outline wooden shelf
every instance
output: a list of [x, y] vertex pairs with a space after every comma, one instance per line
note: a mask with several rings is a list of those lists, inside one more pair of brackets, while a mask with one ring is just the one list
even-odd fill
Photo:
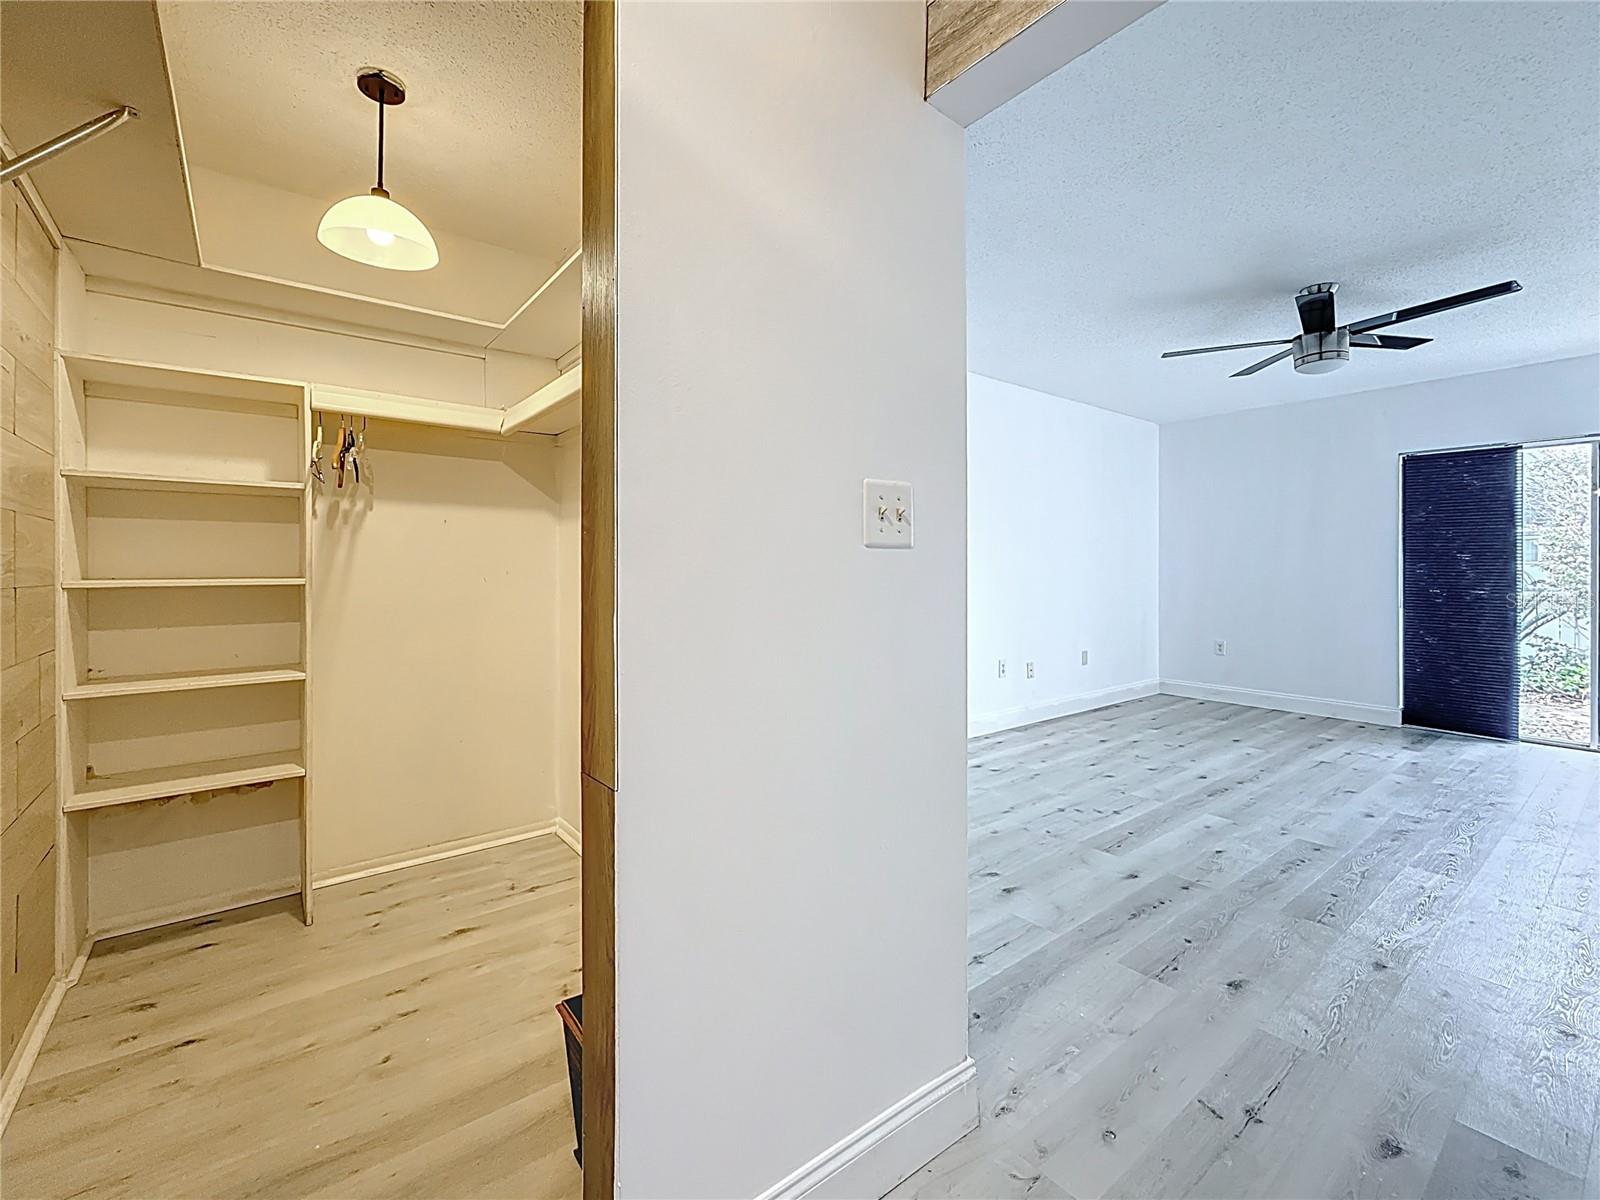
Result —
[[284, 406], [298, 410], [305, 402], [305, 385], [285, 380], [229, 373], [220, 373], [161, 364], [118, 359], [100, 355], [62, 353], [61, 361], [75, 390], [81, 392], [88, 388], [137, 388], [155, 395], [164, 392], [175, 398], [189, 396], [225, 399], [263, 405]]
[[503, 410], [479, 406], [354, 391], [340, 388], [317, 385], [312, 388], [312, 410], [317, 411], [500, 435], [504, 416]]
[[500, 432], [507, 436], [520, 431], [548, 434], [558, 434], [577, 425], [580, 420], [582, 369], [579, 364], [504, 411]]
[[197, 792], [239, 787], [305, 776], [305, 767], [290, 751], [134, 772], [97, 778], [80, 783], [62, 807], [66, 811], [80, 811], [191, 794]]
[[294, 497], [304, 492], [304, 482], [202, 479], [150, 474], [103, 471], [78, 468], [64, 468], [60, 475], [70, 483], [77, 482], [88, 488], [107, 490]]
[[306, 678], [306, 672], [298, 667], [258, 668], [202, 673], [177, 673], [135, 677], [107, 677], [68, 687], [62, 693], [64, 699], [70, 701], [109, 697], [192, 691], [302, 681]]
[[302, 587], [307, 583], [304, 577], [265, 577], [247, 578], [230, 578], [105, 579], [66, 580], [60, 585], [66, 590], [97, 590], [162, 588], [265, 587], [271, 586]]

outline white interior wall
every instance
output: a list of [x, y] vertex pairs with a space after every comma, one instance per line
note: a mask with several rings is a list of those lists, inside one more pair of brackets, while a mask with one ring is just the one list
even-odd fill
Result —
[[1154, 692], [1158, 674], [1158, 428], [1155, 424], [971, 373], [968, 377], [968, 665], [969, 733], [989, 733]]
[[[963, 131], [923, 102], [924, 14], [920, 4], [622, 3], [618, 25], [618, 789], [616, 803], [617, 1183], [620, 1196], [786, 1196], [840, 1166], [812, 1195], [877, 1195], [969, 1127], [977, 1116], [966, 1051], [965, 896]], [[867, 477], [907, 480], [915, 487], [916, 549], [872, 552], [862, 547], [862, 482]], [[888, 1124], [832, 1150], [886, 1113]]]
[[[1569, 437], [1600, 431], [1600, 356], [1585, 357], [1163, 425], [1160, 432], [1160, 662], [1164, 688], [1186, 694], [1390, 723], [1398, 721], [1399, 683], [1398, 457], [1401, 452]], [[1225, 642], [1225, 655], [1214, 654], [1216, 640]]]
[[[558, 673], [558, 531], [561, 503], [558, 451], [548, 437], [503, 438], [374, 421], [367, 429], [369, 483], [320, 491], [313, 503], [311, 597], [313, 873], [319, 879], [415, 858], [438, 848], [550, 827], [557, 816], [557, 714], [564, 698]], [[330, 441], [338, 419], [322, 415]]]

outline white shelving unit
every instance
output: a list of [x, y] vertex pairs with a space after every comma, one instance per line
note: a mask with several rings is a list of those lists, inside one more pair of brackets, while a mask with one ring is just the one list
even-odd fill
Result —
[[[310, 550], [310, 496], [304, 480], [310, 445], [310, 402], [302, 384], [85, 356], [61, 356], [58, 659], [64, 899], [77, 907], [83, 925], [97, 865], [94, 825], [108, 810], [147, 804], [251, 805], [263, 789], [298, 788], [299, 895], [303, 921], [312, 922], [309, 840], [307, 587]], [[219, 823], [211, 813], [202, 834], [185, 829], [181, 807], [152, 814], [141, 840], [170, 829], [174, 844], [159, 851], [165, 873], [194, 848], [212, 874], [229, 853], [223, 838], [251, 823], [237, 815]], [[215, 902], [219, 909], [255, 893], [244, 885]], [[116, 860], [123, 888], [132, 855]], [[252, 848], [235, 849], [239, 862], [250, 863]]]

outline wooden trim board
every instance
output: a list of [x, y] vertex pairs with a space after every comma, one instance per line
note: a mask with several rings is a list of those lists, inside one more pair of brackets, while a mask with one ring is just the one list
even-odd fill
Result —
[[617, 733], [615, 636], [616, 536], [616, 5], [610, 0], [585, 0], [583, 45], [582, 246], [581, 548], [580, 725], [582, 834], [585, 844], [581, 870], [583, 1022], [583, 1200], [615, 1200], [615, 926], [614, 831]]
[[762, 1193], [756, 1200], [798, 1200], [802, 1198], [882, 1196], [979, 1124], [975, 1060], [969, 1057], [921, 1086]]
[[582, 780], [582, 828], [587, 850], [581, 859], [583, 1034], [583, 1200], [614, 1200], [616, 1049], [615, 1042], [616, 980], [614, 905], [614, 830], [615, 792], [585, 774]]
[[70, 969], [63, 975], [57, 977], [43, 994], [13, 1055], [0, 1086], [0, 1134], [4, 1131], [34, 1065], [67, 990], [78, 982], [94, 943], [94, 937], [84, 939]]
[[579, 830], [563, 818], [558, 817], [555, 826], [555, 834], [576, 853], [581, 856], [582, 852], [581, 837]]
[[615, 577], [616, 373], [615, 148], [615, 6], [607, 0], [587, 0], [585, 5], [583, 175], [583, 370], [581, 437], [581, 759], [583, 772], [609, 789], [616, 789], [615, 737]]
[[339, 868], [315, 878], [312, 886], [318, 889], [410, 868], [524, 841], [560, 833], [558, 822], [548, 822], [528, 827], [459, 839], [426, 850], [388, 856]]

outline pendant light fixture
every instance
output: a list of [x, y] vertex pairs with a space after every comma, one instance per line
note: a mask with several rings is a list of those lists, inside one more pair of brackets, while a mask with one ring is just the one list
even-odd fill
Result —
[[335, 203], [322, 218], [317, 231], [318, 242], [339, 255], [370, 266], [399, 271], [419, 271], [433, 268], [439, 261], [438, 249], [425, 224], [406, 208], [393, 200], [383, 185], [385, 108], [405, 102], [405, 85], [392, 73], [376, 68], [363, 70], [355, 80], [360, 92], [378, 104], [377, 185], [367, 194], [353, 196]]

